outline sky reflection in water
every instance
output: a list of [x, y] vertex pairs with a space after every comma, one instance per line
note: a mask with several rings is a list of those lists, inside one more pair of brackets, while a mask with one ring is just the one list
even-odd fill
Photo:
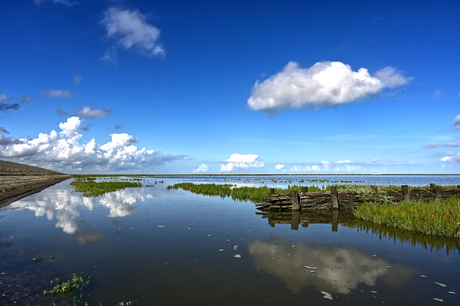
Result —
[[[166, 180], [154, 187], [125, 189], [95, 198], [85, 198], [74, 192], [67, 181], [16, 202], [0, 210], [0, 274], [0, 289], [6, 296], [0, 297], [0, 305], [12, 305], [18, 300], [24, 305], [37, 305], [43, 289], [48, 289], [48, 280], [58, 277], [62, 279], [69, 278], [74, 271], [91, 279], [91, 286], [87, 288], [85, 300], [91, 305], [112, 305], [122, 300], [138, 300], [140, 305], [210, 305], [312, 303], [320, 305], [330, 303], [321, 292], [327, 292], [339, 304], [432, 303], [434, 298], [442, 298], [446, 305], [456, 305], [456, 295], [447, 293], [460, 289], [460, 281], [454, 272], [460, 270], [457, 241], [414, 236], [408, 237], [400, 232], [383, 229], [374, 229], [370, 224], [355, 223], [349, 213], [338, 212], [267, 215], [258, 213], [252, 203], [191, 194], [181, 190], [166, 190], [165, 186], [181, 180]], [[6, 282], [12, 286], [21, 284], [20, 290], [5, 286]], [[448, 287], [443, 288], [433, 282], [446, 283]], [[446, 254], [445, 248], [450, 248], [451, 254]], [[436, 246], [431, 250], [425, 246]]]

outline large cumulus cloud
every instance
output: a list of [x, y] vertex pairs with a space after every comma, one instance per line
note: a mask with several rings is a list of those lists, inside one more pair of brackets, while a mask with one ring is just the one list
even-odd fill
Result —
[[296, 62], [290, 62], [279, 72], [261, 83], [256, 82], [252, 90], [252, 94], [247, 103], [252, 110], [264, 110], [270, 112], [276, 112], [283, 109], [312, 107], [319, 108], [347, 103], [378, 94], [385, 88], [391, 88], [407, 84], [411, 80], [390, 66], [376, 72], [374, 76], [370, 75], [367, 69], [361, 68], [357, 71], [353, 71], [350, 66], [340, 62], [319, 62], [308, 68], [301, 69]]
[[60, 171], [71, 171], [100, 172], [124, 170], [147, 170], [177, 160], [186, 159], [181, 155], [165, 154], [160, 151], [141, 149], [133, 145], [140, 141], [133, 136], [125, 133], [117, 133], [111, 134], [112, 141], [102, 145], [98, 144], [94, 138], [86, 143], [81, 143], [82, 136], [80, 133], [83, 120], [78, 117], [74, 116], [59, 125], [61, 132], [52, 131], [48, 134], [40, 133], [38, 137], [30, 140], [24, 139], [15, 140], [16, 143], [0, 143], [0, 157], [12, 159], [18, 161], [27, 162]]

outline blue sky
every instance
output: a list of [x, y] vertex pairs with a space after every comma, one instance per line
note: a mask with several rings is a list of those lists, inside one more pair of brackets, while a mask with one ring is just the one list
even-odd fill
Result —
[[341, 173], [458, 173], [460, 169], [460, 11], [460, 3], [452, 1], [215, 1], [6, 0], [0, 3], [0, 117], [0, 159], [30, 164], [70, 173]]

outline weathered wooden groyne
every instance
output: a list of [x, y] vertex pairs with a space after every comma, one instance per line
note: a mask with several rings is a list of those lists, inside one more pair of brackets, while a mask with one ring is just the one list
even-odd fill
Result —
[[[317, 210], [340, 209], [349, 209], [360, 205], [369, 200], [358, 192], [337, 191], [336, 187], [332, 185], [331, 192], [318, 192], [308, 193], [308, 187], [301, 187], [301, 194], [294, 190], [288, 194], [278, 194], [274, 193], [274, 189], [270, 190], [269, 198], [263, 203], [257, 203], [256, 207], [261, 210]], [[409, 189], [407, 185], [402, 185], [400, 190], [389, 189], [383, 190], [371, 185], [370, 187], [375, 194], [375, 199], [385, 199], [386, 202], [397, 203], [406, 200], [421, 200], [425, 201], [446, 199], [455, 196], [460, 195], [460, 185], [457, 186], [457, 189], [440, 189], [442, 188], [431, 183], [430, 188], [420, 189]], [[372, 202], [372, 193], [370, 200]]]

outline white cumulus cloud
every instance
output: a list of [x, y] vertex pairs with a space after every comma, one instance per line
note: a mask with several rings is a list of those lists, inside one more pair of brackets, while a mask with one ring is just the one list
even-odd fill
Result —
[[236, 153], [237, 154], [232, 154], [229, 159], [222, 161], [224, 162], [221, 166], [221, 171], [225, 171], [227, 172], [235, 170], [245, 169], [252, 168], [258, 168], [263, 167], [265, 166], [264, 162], [260, 159], [258, 155], [253, 154], [249, 154], [243, 155]]
[[31, 140], [25, 139], [15, 139], [15, 143], [8, 142], [0, 144], [0, 157], [6, 158], [60, 171], [68, 172], [83, 171], [91, 173], [124, 170], [145, 170], [154, 168], [176, 160], [183, 160], [186, 156], [167, 154], [154, 150], [140, 149], [134, 145], [140, 140], [133, 136], [125, 133], [111, 135], [112, 140], [106, 144], [100, 145], [93, 139], [86, 143], [81, 143], [81, 127], [83, 120], [74, 116], [59, 125], [61, 132], [52, 131], [48, 134], [40, 133], [37, 138]]
[[285, 168], [284, 167], [284, 165], [282, 164], [278, 164], [278, 166], [277, 164], [275, 168], [278, 170]]
[[411, 79], [404, 76], [390, 66], [376, 72], [372, 77], [366, 68], [361, 68], [357, 71], [353, 71], [350, 66], [340, 62], [328, 62], [319, 62], [308, 68], [301, 69], [296, 62], [290, 62], [279, 72], [261, 83], [256, 82], [252, 90], [252, 94], [247, 103], [252, 110], [264, 110], [270, 112], [276, 112], [284, 109], [314, 107], [319, 108], [347, 103], [378, 94], [385, 88], [391, 88], [407, 84]]
[[456, 152], [457, 153], [447, 153], [445, 157], [441, 158], [440, 161], [447, 162], [460, 162], [460, 153]]
[[201, 164], [197, 169], [192, 172], [207, 172], [209, 170], [209, 166], [205, 164]]
[[[147, 16], [136, 10], [131, 11], [114, 7], [110, 7], [104, 14], [104, 17], [101, 22], [105, 27], [107, 33], [107, 37], [116, 41], [117, 45], [126, 50], [133, 49], [137, 50], [141, 54], [147, 56], [165, 56], [165, 51], [158, 41], [160, 34], [160, 30], [147, 22]], [[112, 61], [116, 59], [116, 49], [110, 49], [101, 59]]]

